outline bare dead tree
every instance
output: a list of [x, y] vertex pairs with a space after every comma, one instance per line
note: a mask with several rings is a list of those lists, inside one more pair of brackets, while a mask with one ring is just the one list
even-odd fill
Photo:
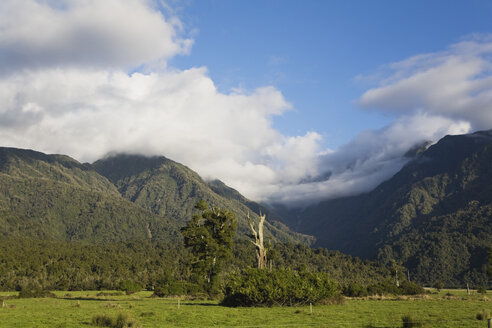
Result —
[[263, 241], [263, 228], [266, 216], [260, 213], [260, 220], [258, 224], [258, 231], [255, 230], [253, 222], [248, 213], [248, 219], [249, 225], [253, 235], [254, 241], [250, 241], [256, 246], [257, 265], [258, 269], [262, 269], [266, 268], [267, 258], [267, 249], [265, 249]]

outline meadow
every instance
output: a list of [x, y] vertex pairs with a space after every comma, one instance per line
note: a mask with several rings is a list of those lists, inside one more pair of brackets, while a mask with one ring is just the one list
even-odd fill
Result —
[[151, 292], [142, 291], [132, 295], [125, 295], [118, 292], [83, 291], [79, 292], [55, 292], [56, 298], [12, 298], [18, 293], [0, 293], [0, 298], [4, 300], [4, 305], [0, 310], [0, 327], [94, 327], [92, 320], [95, 315], [104, 315], [115, 317], [122, 313], [134, 319], [140, 327], [285, 327], [363, 327], [367, 328], [386, 327], [403, 327], [402, 317], [409, 315], [423, 327], [457, 327], [464, 328], [487, 327], [487, 320], [477, 320], [477, 313], [492, 313], [492, 301], [488, 292], [489, 297], [479, 294], [467, 296], [464, 290], [444, 290], [440, 292], [413, 298], [405, 297], [378, 297], [359, 299], [346, 299], [344, 304], [328, 305], [314, 305], [311, 312], [310, 306], [296, 307], [245, 308], [229, 308], [221, 306], [216, 301], [200, 300], [190, 300], [174, 298], [151, 298]]

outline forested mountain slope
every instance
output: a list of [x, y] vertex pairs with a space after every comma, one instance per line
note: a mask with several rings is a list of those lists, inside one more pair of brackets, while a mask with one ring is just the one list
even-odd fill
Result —
[[86, 164], [82, 164], [66, 156], [56, 155], [47, 155], [34, 151], [0, 147], [0, 234], [5, 237], [13, 237], [17, 236], [69, 241], [78, 240], [90, 242], [112, 242], [155, 238], [159, 239], [176, 240], [179, 234], [178, 225], [171, 220], [156, 215], [121, 197], [114, 185]]
[[[218, 194], [193, 171], [182, 165], [163, 157], [148, 157], [133, 155], [120, 155], [98, 161], [93, 164], [82, 164], [65, 155], [47, 155], [36, 151], [10, 148], [0, 148], [0, 235], [7, 237], [19, 236], [68, 241], [76, 240], [99, 243], [104, 242], [122, 242], [134, 240], [166, 240], [173, 242], [182, 239], [179, 230], [192, 216], [195, 204], [202, 199], [206, 200], [210, 205], [227, 208], [235, 213], [239, 222], [239, 237], [247, 237], [247, 215], [257, 219], [257, 215], [251, 209], [260, 206], [246, 199], [234, 190], [217, 181], [210, 184], [214, 186], [222, 185], [222, 190], [237, 193], [236, 197]], [[280, 222], [269, 220], [266, 233], [272, 241], [312, 243], [312, 237], [293, 232]]]
[[383, 261], [395, 260], [402, 263], [410, 269], [413, 277], [422, 282], [441, 280], [450, 285], [457, 285], [467, 281], [483, 284], [487, 283], [486, 273], [487, 251], [492, 244], [492, 130], [465, 135], [447, 136], [412, 160], [394, 176], [371, 192], [357, 196], [330, 200], [302, 210], [295, 211], [291, 219], [292, 227], [302, 232], [315, 235], [320, 246], [368, 258], [378, 258]]
[[[247, 220], [248, 212], [252, 219], [258, 220], [257, 214], [263, 207], [248, 200], [235, 190], [217, 180], [207, 183], [195, 172], [183, 165], [161, 156], [147, 157], [136, 155], [127, 155], [122, 154], [97, 161], [92, 165], [100, 174], [106, 177], [115, 185], [122, 196], [156, 215], [169, 217], [175, 219], [180, 225], [184, 225], [191, 217], [194, 210], [194, 205], [203, 200], [214, 206], [226, 208], [235, 213], [238, 220], [238, 234], [245, 236], [249, 233]], [[267, 236], [275, 240], [285, 242], [300, 242], [308, 244], [314, 241], [312, 237], [296, 233], [290, 230], [283, 224], [268, 216], [266, 227]]]

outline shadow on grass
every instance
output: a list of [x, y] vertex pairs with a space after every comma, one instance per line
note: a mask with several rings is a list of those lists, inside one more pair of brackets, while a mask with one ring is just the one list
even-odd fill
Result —
[[184, 305], [190, 305], [207, 306], [218, 307], [222, 305], [215, 303], [195, 302], [182, 302], [179, 304]]
[[57, 299], [69, 300], [88, 301], [94, 301], [113, 302], [124, 301], [126, 300], [116, 299], [109, 299], [107, 298], [105, 299], [93, 297], [57, 297]]

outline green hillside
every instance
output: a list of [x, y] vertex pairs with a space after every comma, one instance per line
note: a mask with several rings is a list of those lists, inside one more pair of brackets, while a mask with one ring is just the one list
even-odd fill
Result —
[[[228, 208], [239, 217], [239, 237], [245, 237], [248, 232], [246, 218], [249, 212], [252, 218], [258, 218], [252, 211], [259, 210], [259, 205], [247, 200], [236, 191], [217, 181], [209, 185], [194, 172], [186, 167], [163, 157], [148, 157], [132, 155], [121, 155], [98, 161], [93, 164], [82, 164], [65, 155], [47, 155], [36, 151], [11, 148], [0, 148], [0, 235], [11, 237], [18, 236], [67, 241], [79, 240], [94, 243], [121, 242], [133, 240], [159, 240], [176, 241], [182, 239], [179, 230], [191, 217], [196, 203], [203, 199], [215, 206]], [[267, 236], [273, 241], [309, 243], [313, 241], [311, 237], [292, 232], [284, 224], [269, 219]], [[222, 194], [216, 193], [211, 187], [221, 185]], [[225, 190], [236, 195], [231, 197]]]
[[113, 242], [140, 239], [158, 239], [177, 240], [179, 233], [177, 224], [170, 220], [156, 215], [121, 197], [112, 183], [92, 169], [90, 165], [80, 163], [66, 156], [56, 155], [46, 155], [35, 151], [6, 148], [0, 148], [0, 235], [7, 237], [17, 236], [69, 241], [79, 240], [91, 242]]
[[[261, 210], [268, 213], [263, 207], [246, 199], [235, 190], [217, 180], [207, 183], [195, 172], [183, 165], [161, 156], [157, 157], [147, 157], [136, 155], [126, 155], [122, 154], [97, 161], [92, 165], [100, 174], [106, 177], [115, 185], [122, 196], [154, 214], [175, 219], [179, 225], [183, 225], [191, 218], [195, 205], [202, 199], [214, 206], [226, 208], [235, 213], [238, 219], [238, 235], [244, 236], [250, 232], [247, 223], [248, 212], [253, 219], [258, 219], [257, 213]], [[267, 216], [266, 235], [273, 240], [284, 242], [299, 242], [308, 244], [314, 241], [312, 237], [293, 232], [273, 217]]]
[[467, 135], [447, 136], [419, 155], [394, 176], [371, 192], [357, 196], [331, 200], [292, 213], [289, 222], [294, 229], [316, 236], [318, 245], [367, 258], [378, 258], [385, 263], [394, 260], [408, 267], [413, 277], [419, 281], [429, 283], [439, 279], [449, 285], [462, 285], [467, 281], [482, 285], [487, 284], [486, 270], [487, 252], [492, 242], [492, 130]]

